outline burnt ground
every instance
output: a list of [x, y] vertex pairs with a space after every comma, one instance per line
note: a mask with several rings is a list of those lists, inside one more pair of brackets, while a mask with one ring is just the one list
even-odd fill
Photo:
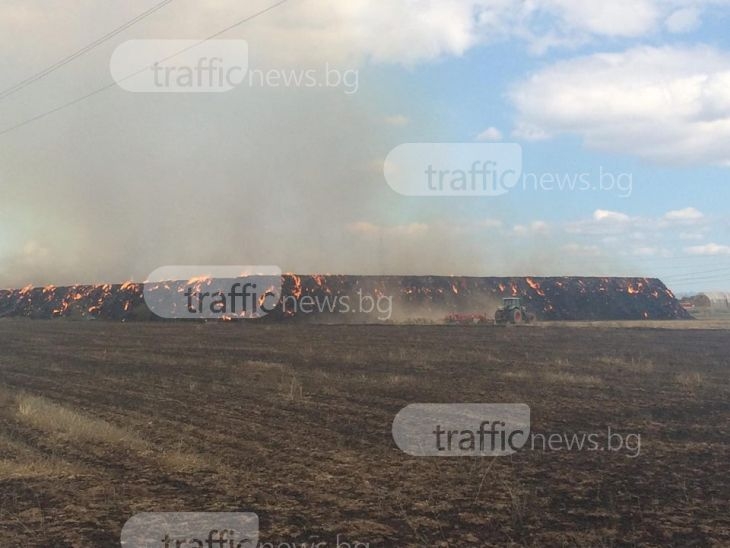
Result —
[[[444, 326], [352, 326], [132, 323], [0, 320], [0, 529], [5, 546], [118, 546], [121, 527], [130, 516], [141, 511], [254, 511], [261, 517], [261, 540], [275, 543], [348, 540], [376, 546], [685, 546], [730, 545], [730, 372], [728, 331], [573, 327], [511, 328]], [[391, 422], [400, 408], [414, 402], [524, 402], [531, 406], [533, 433], [630, 432], [641, 435], [641, 452], [525, 449], [508, 458], [413, 458], [399, 451], [391, 438]]]

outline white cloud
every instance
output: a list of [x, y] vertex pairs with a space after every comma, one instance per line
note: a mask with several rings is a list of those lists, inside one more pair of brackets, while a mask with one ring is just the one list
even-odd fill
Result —
[[516, 225], [512, 228], [515, 235], [522, 236], [531, 235], [544, 234], [548, 233], [550, 229], [550, 225], [545, 222], [540, 220], [536, 220], [527, 225], [521, 224]]
[[711, 14], [711, 8], [728, 5], [728, 0], [615, 0], [608, 2], [593, 2], [582, 0], [535, 0], [512, 7], [518, 15], [513, 33], [527, 42], [530, 51], [540, 54], [557, 47], [572, 48], [594, 41], [598, 38], [642, 38], [666, 30], [672, 33], [686, 33], [701, 27], [703, 15]]
[[[704, 7], [724, 3], [726, 0], [616, 0], [601, 2], [577, 0], [392, 0], [377, 2], [370, 0], [350, 0], [338, 2], [327, 0], [310, 0], [302, 3], [289, 2], [245, 26], [245, 35], [257, 57], [264, 56], [282, 61], [325, 59], [333, 63], [369, 61], [412, 65], [447, 57], [459, 57], [476, 46], [503, 40], [522, 42], [533, 52], [541, 53], [556, 47], [573, 47], [603, 38], [636, 38], [659, 32], [663, 27], [675, 31], [683, 31], [699, 24]], [[202, 0], [188, 6], [180, 6], [174, 26], [166, 19], [146, 21], [146, 28], [169, 37], [207, 35], [214, 29], [243, 16], [240, 2], [233, 0]], [[13, 18], [25, 21], [26, 0], [5, 0], [0, 6], [0, 19], [6, 18], [8, 27], [16, 23]], [[38, 17], [43, 17], [42, 8], [37, 6], [33, 17], [29, 17], [28, 27], [35, 28]], [[82, 26], [83, 9], [71, 16]], [[250, 12], [264, 7], [266, 2], [254, 2]], [[0, 20], [0, 34], [6, 30]], [[53, 19], [48, 19], [49, 24], [58, 25]]]
[[671, 221], [696, 221], [700, 220], [704, 218], [704, 214], [695, 208], [691, 207], [688, 207], [683, 209], [670, 211], [664, 215], [664, 219]]
[[675, 11], [665, 20], [665, 25], [668, 30], [673, 33], [682, 33], [689, 32], [696, 29], [700, 24], [700, 10], [695, 7], [686, 7]]
[[394, 237], [392, 236], [411, 237], [419, 236], [428, 232], [429, 228], [428, 224], [415, 222], [401, 225], [383, 226], [365, 221], [361, 221], [348, 224], [346, 228], [351, 232], [361, 236], [365, 236], [369, 237], [376, 236], [378, 237], [383, 236]]
[[530, 226], [533, 232], [541, 233], [545, 233], [549, 231], [549, 227], [550, 228], [548, 223], [540, 220], [539, 220], [532, 222]]
[[[650, 273], [671, 263], [657, 265], [655, 259], [692, 255], [721, 256], [730, 255], [730, 245], [709, 244], [695, 245], [708, 241], [713, 226], [722, 220], [707, 217], [700, 226], [692, 225], [689, 239], [678, 228], [677, 221], [667, 221], [664, 215], [652, 217], [632, 216], [616, 211], [599, 209], [589, 216], [573, 221], [545, 221], [528, 218], [518, 224], [487, 217], [479, 219], [435, 219], [391, 225], [368, 222], [354, 223], [348, 226], [350, 232], [356, 234], [359, 242], [372, 245], [379, 252], [382, 246], [393, 246], [394, 254], [410, 253], [438, 240], [439, 244], [446, 242], [458, 241], [471, 251], [482, 257], [485, 238], [489, 243], [489, 259], [493, 264], [510, 250], [533, 270], [536, 265], [547, 267], [545, 272], [569, 268], [577, 261], [592, 268], [602, 262], [606, 273], [616, 274], [618, 268], [637, 268], [642, 265], [641, 273]], [[564, 262], [560, 257], [570, 257], [573, 262]]]
[[597, 209], [593, 215], [593, 219], [597, 221], [616, 222], [622, 223], [624, 222], [628, 222], [631, 218], [627, 215], [619, 212]]
[[440, 0], [391, 0], [387, 2], [373, 2], [369, 0], [349, 0], [341, 2], [332, 2], [325, 0], [311, 0], [304, 3], [286, 4], [270, 17], [256, 22], [263, 32], [256, 33], [261, 42], [278, 49], [284, 49], [293, 57], [301, 57], [315, 52], [328, 59], [355, 62], [365, 59], [380, 63], [399, 63], [410, 65], [450, 56], [460, 56], [476, 45], [507, 37], [512, 12], [515, 6], [515, 0], [454, 0], [447, 2]]
[[693, 246], [685, 248], [686, 252], [692, 255], [704, 255], [708, 256], [725, 255], [730, 255], [730, 246], [713, 243], [709, 243], [703, 245]]
[[399, 114], [394, 115], [385, 117], [385, 123], [392, 126], [398, 127], [402, 127], [407, 125], [411, 122], [405, 115]]
[[[621, 212], [601, 209], [595, 210], [590, 218], [566, 222], [559, 226], [568, 234], [586, 236], [601, 236], [604, 243], [623, 243], [630, 241], [640, 243], [642, 247], [656, 244], [656, 240], [665, 237], [675, 240], [698, 240], [706, 238], [708, 233], [719, 220], [706, 218], [703, 213], [694, 208], [685, 208], [680, 210], [670, 211], [659, 217], [631, 216]], [[684, 231], [678, 233], [678, 228]]]
[[502, 138], [502, 132], [497, 128], [493, 126], [490, 126], [476, 136], [476, 141], [500, 141]]
[[555, 12], [565, 24], [572, 28], [596, 35], [613, 36], [639, 36], [648, 32], [656, 26], [660, 15], [660, 7], [661, 3], [653, 0], [613, 0], [609, 2], [588, 2], [584, 0], [547, 0], [541, 3], [545, 9]]
[[[513, 40], [524, 43], [533, 52], [543, 52], [556, 47], [572, 47], [602, 38], [636, 38], [660, 31], [663, 26], [674, 32], [686, 31], [699, 25], [706, 6], [728, 3], [724, 0], [613, 0], [609, 2], [591, 2], [579, 0], [390, 0], [381, 3], [370, 0], [351, 0], [336, 2], [325, 0], [310, 0], [306, 2], [289, 2], [252, 21], [239, 31], [239, 36], [248, 40], [256, 62], [298, 62], [304, 60], [326, 60], [335, 64], [369, 61], [411, 65], [447, 57], [460, 56], [476, 46], [502, 40]], [[51, 45], [75, 40], [97, 26], [107, 26], [117, 19], [129, 19], [137, 11], [132, 4], [108, 10], [93, 9], [85, 2], [71, 7], [68, 16], [61, 21], [48, 17], [41, 4], [18, 0], [4, 0], [0, 5], [0, 35], [9, 37], [8, 44], [13, 54], [24, 42], [19, 39], [32, 30], [37, 31], [40, 23], [46, 25], [41, 31]], [[242, 3], [234, 0], [202, 0], [188, 5], [177, 6], [174, 25], [165, 17], [151, 18], [145, 21], [144, 31], [157, 38], [178, 38], [186, 36], [203, 36], [265, 6], [266, 2], [251, 2], [248, 10], [242, 8]]]
[[503, 221], [496, 219], [483, 219], [476, 223], [478, 227], [483, 228], [501, 228], [503, 225]]
[[521, 139], [527, 141], [538, 141], [547, 140], [553, 136], [543, 128], [523, 122], [519, 122], [511, 133], [512, 136], [517, 139]]
[[391, 233], [400, 235], [405, 236], [417, 236], [422, 235], [428, 232], [429, 228], [428, 224], [422, 223], [417, 223], [415, 222], [404, 225], [398, 225], [390, 228], [386, 230], [386, 233]]
[[700, 240], [704, 238], [704, 234], [699, 232], [681, 232], [679, 235], [680, 240], [688, 241], [695, 240]]
[[533, 74], [512, 89], [510, 97], [518, 112], [515, 134], [539, 135], [579, 134], [590, 148], [637, 155], [657, 162], [730, 164], [730, 151], [726, 145], [730, 137], [730, 54], [708, 47], [638, 47], [619, 53], [600, 53], [556, 63]]
[[594, 245], [589, 245], [574, 243], [570, 243], [561, 247], [562, 251], [568, 254], [576, 256], [586, 256], [593, 257], [601, 255], [601, 250], [598, 246]]
[[632, 249], [632, 254], [636, 256], [653, 256], [658, 255], [659, 251], [656, 247], [646, 246], [643, 246]]

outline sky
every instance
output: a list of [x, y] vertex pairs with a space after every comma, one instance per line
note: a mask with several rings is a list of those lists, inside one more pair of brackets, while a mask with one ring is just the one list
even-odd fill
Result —
[[[501, 275], [621, 275], [661, 277], [676, 293], [730, 289], [730, 82], [730, 0], [619, 0], [610, 3], [573, 0], [411, 0], [326, 2], [318, 0], [289, 0], [215, 38], [247, 42], [248, 74], [241, 84], [224, 93], [147, 93], [127, 89], [113, 81], [115, 50], [133, 40], [200, 40], [266, 8], [275, 1], [174, 0], [89, 51], [8, 96], [3, 92], [159, 4], [159, 0], [129, 2], [4, 0], [0, 12], [0, 287], [142, 280], [159, 266], [178, 264], [273, 265], [299, 273]], [[518, 144], [522, 152], [522, 184], [499, 196], [405, 196], [395, 191], [384, 177], [384, 162], [394, 148], [405, 143]], [[312, 70], [317, 86], [268, 84], [248, 76], [273, 71], [283, 75]], [[590, 184], [569, 188], [576, 179]]]

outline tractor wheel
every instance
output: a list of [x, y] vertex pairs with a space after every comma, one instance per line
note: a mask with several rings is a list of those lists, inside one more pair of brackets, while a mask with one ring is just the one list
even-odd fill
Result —
[[517, 309], [512, 311], [512, 323], [517, 324], [519, 324], [522, 320], [523, 316], [521, 311]]

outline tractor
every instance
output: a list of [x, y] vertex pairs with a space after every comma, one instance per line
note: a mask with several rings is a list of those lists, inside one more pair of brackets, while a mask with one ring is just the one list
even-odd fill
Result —
[[508, 297], [503, 299], [503, 304], [495, 313], [495, 324], [500, 325], [527, 323], [531, 323], [535, 321], [535, 315], [528, 312], [524, 306], [523, 306], [519, 297]]

